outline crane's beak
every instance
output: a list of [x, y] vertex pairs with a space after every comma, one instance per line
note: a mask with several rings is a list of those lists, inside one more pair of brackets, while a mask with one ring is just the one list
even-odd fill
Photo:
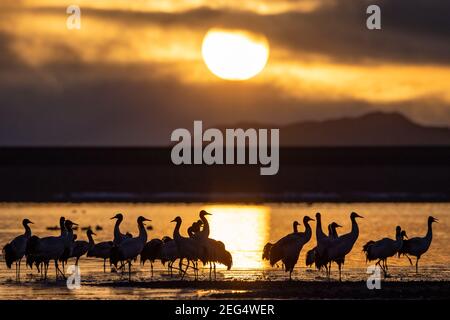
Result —
[[338, 228], [343, 227], [341, 225], [337, 224], [336, 223], [336, 228]]
[[110, 218], [112, 220], [117, 218], [117, 216], [114, 216]]
[[433, 221], [437, 223], [440, 221], [436, 218], [433, 218]]
[[176, 219], [173, 220], [169, 222], [176, 222]]
[[35, 224], [31, 221], [27, 222], [30, 224]]
[[94, 235], [98, 235], [96, 233], [93, 232], [90, 234]]
[[213, 215], [210, 213], [206, 212], [205, 215]]
[[151, 222], [152, 220], [146, 218], [145, 217], [143, 221], [146, 221]]
[[78, 224], [74, 222], [71, 223], [75, 226], [78, 226]]
[[360, 218], [364, 218], [364, 217], [356, 213], [356, 217]]

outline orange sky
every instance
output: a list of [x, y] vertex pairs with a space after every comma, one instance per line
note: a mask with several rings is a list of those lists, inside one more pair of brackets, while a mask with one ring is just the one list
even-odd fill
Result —
[[[52, 108], [63, 108], [64, 92], [76, 88], [80, 95], [85, 95], [84, 102], [94, 108], [109, 99], [91, 99], [92, 91], [86, 89], [86, 85], [101, 86], [105, 79], [123, 81], [131, 91], [138, 90], [140, 98], [123, 98], [122, 105], [136, 109], [132, 113], [146, 112], [133, 100], [146, 101], [150, 110], [171, 127], [181, 122], [169, 116], [178, 108], [183, 108], [183, 114], [189, 114], [191, 108], [193, 118], [208, 112], [209, 122], [262, 121], [272, 120], [283, 123], [308, 119], [324, 119], [359, 114], [372, 110], [401, 112], [417, 122], [430, 125], [450, 125], [450, 74], [449, 43], [444, 41], [445, 36], [435, 32], [441, 25], [434, 26], [432, 16], [423, 20], [424, 26], [416, 25], [414, 30], [407, 29], [413, 24], [404, 16], [398, 24], [391, 16], [383, 16], [384, 26], [382, 31], [367, 31], [364, 22], [364, 3], [356, 1], [349, 5], [323, 0], [291, 1], [287, 0], [269, 1], [232, 1], [211, 0], [127, 1], [123, 0], [67, 1], [67, 4], [80, 4], [82, 12], [82, 29], [70, 32], [65, 26], [65, 1], [47, 0], [42, 1], [26, 0], [1, 2], [4, 7], [0, 12], [0, 46], [6, 52], [0, 60], [0, 91], [9, 92], [9, 103], [1, 108], [32, 108], [28, 105], [21, 105], [12, 94], [25, 88], [37, 91], [48, 115], [43, 121], [62, 115], [52, 113]], [[243, 83], [229, 83], [216, 77], [206, 68], [201, 55], [201, 43], [206, 32], [212, 27], [237, 28], [264, 35], [270, 43], [270, 57], [266, 68], [256, 77]], [[164, 81], [172, 84], [170, 95], [180, 95], [187, 105], [174, 105], [172, 111], [162, 110], [166, 95], [146, 97], [142, 89], [146, 84], [157, 92], [162, 91], [157, 87]], [[233, 109], [234, 105], [248, 107], [241, 117], [222, 117], [220, 108]], [[257, 94], [266, 89], [275, 93], [272, 100], [258, 109], [258, 102], [267, 100]], [[207, 104], [216, 101], [211, 92], [224, 95], [220, 105], [207, 109]], [[233, 101], [226, 90], [238, 90], [237, 101]], [[82, 118], [93, 116], [69, 110], [68, 114]], [[189, 100], [189, 90], [194, 90], [198, 95]], [[6, 115], [17, 117], [13, 110], [7, 110]], [[274, 108], [281, 112], [274, 117]], [[66, 103], [66, 108], [76, 108]], [[437, 2], [431, 1], [431, 8]], [[138, 82], [138, 88], [131, 85]], [[181, 103], [175, 99], [172, 104]]]

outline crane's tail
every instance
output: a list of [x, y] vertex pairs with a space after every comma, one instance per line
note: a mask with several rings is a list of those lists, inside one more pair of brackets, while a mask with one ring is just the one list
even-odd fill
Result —
[[365, 253], [366, 257], [366, 262], [372, 260], [371, 257], [371, 248], [372, 246], [375, 242], [371, 240], [364, 245], [363, 246], [363, 250], [361, 250]]
[[4, 246], [3, 250], [6, 264], [9, 269], [11, 268], [12, 264], [15, 260], [15, 257], [13, 249], [11, 244], [9, 243]]
[[281, 246], [273, 245], [270, 251], [269, 258], [270, 265], [273, 267], [275, 264], [283, 258], [283, 254]]
[[306, 259], [305, 263], [308, 267], [312, 265], [315, 262], [316, 258], [316, 247], [314, 247], [314, 248], [308, 251], [306, 255]]
[[233, 261], [232, 256], [230, 252], [225, 250], [219, 262], [224, 265], [227, 266], [227, 270], [230, 270], [233, 264]]

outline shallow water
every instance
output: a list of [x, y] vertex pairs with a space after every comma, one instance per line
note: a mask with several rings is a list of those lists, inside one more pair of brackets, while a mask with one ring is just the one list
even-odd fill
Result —
[[[433, 242], [429, 250], [420, 260], [420, 272], [417, 276], [406, 258], [391, 258], [389, 262], [391, 275], [386, 281], [437, 280], [450, 280], [449, 224], [450, 204], [446, 203], [365, 203], [341, 204], [327, 203], [303, 204], [228, 205], [196, 204], [118, 204], [114, 203], [90, 204], [21, 204], [0, 204], [0, 242], [2, 246], [23, 231], [21, 220], [26, 217], [35, 223], [32, 227], [33, 233], [39, 236], [56, 235], [59, 231], [48, 231], [45, 227], [56, 226], [61, 214], [83, 226], [102, 226], [103, 230], [97, 232], [96, 241], [111, 240], [114, 222], [108, 218], [121, 211], [125, 216], [121, 229], [137, 235], [136, 217], [142, 215], [152, 220], [151, 225], [154, 229], [148, 231], [148, 239], [172, 234], [174, 224], [169, 222], [178, 215], [183, 218], [182, 231], [198, 218], [198, 211], [205, 209], [213, 214], [209, 219], [211, 227], [211, 237], [223, 241], [233, 256], [233, 268], [229, 271], [219, 268], [217, 277], [221, 280], [284, 280], [287, 275], [278, 268], [271, 268], [267, 262], [261, 261], [261, 250], [266, 242], [275, 241], [286, 234], [292, 232], [292, 222], [297, 219], [300, 223], [304, 215], [314, 216], [317, 211], [321, 212], [324, 227], [334, 220], [344, 227], [338, 231], [342, 234], [350, 231], [349, 213], [354, 210], [366, 218], [358, 220], [361, 233], [352, 251], [346, 258], [343, 280], [367, 280], [365, 257], [360, 248], [369, 240], [375, 240], [385, 237], [394, 237], [396, 225], [401, 225], [410, 237], [423, 236], [426, 232], [426, 220], [429, 215], [439, 218], [439, 223], [433, 225]], [[114, 282], [127, 280], [119, 273], [103, 272], [103, 261], [83, 257], [80, 262], [82, 288], [75, 290], [68, 290], [64, 281], [55, 282], [54, 267], [49, 268], [49, 281], [41, 281], [35, 270], [22, 269], [21, 283], [16, 283], [14, 270], [7, 270], [2, 257], [0, 263], [0, 299], [139, 299], [203, 298], [213, 294], [218, 290], [174, 289], [125, 288], [114, 286]], [[313, 281], [324, 281], [324, 274], [305, 267], [305, 253], [316, 244], [314, 235], [311, 240], [303, 249], [293, 279]], [[133, 267], [133, 279], [137, 281], [152, 281], [148, 264], [142, 267], [136, 263]], [[157, 261], [153, 280], [171, 281], [165, 268]], [[209, 279], [209, 269], [203, 268], [199, 279]], [[87, 239], [83, 231], [76, 231], [80, 239]], [[111, 286], [97, 286], [109, 282]], [[336, 279], [337, 275], [334, 271], [332, 276]], [[188, 276], [187, 281], [192, 280], [192, 276]]]

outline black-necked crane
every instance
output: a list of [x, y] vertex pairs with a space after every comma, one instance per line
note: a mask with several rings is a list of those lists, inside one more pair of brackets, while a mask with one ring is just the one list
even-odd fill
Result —
[[[306, 259], [305, 263], [308, 267], [315, 263], [316, 261], [316, 254], [317, 246], [312, 249], [309, 250], [306, 255]], [[338, 234], [336, 229], [343, 226], [341, 226], [335, 222], [333, 222], [328, 225], [328, 237], [332, 239], [337, 238]], [[319, 266], [316, 262], [316, 265], [317, 269], [322, 269], [320, 268], [324, 266]]]
[[[206, 264], [204, 258], [206, 255], [206, 247], [201, 244], [201, 241], [191, 238], [181, 236], [180, 232], [180, 228], [182, 223], [182, 218], [178, 216], [170, 222], [177, 222], [173, 232], [173, 237], [178, 249], [179, 259], [187, 259], [188, 261], [187, 266], [183, 273], [182, 278], [183, 279], [189, 266], [189, 262], [193, 262], [195, 271], [195, 263], [200, 259], [204, 263], [202, 264]], [[199, 237], [199, 239], [203, 239], [204, 236], [209, 237], [209, 225], [208, 228], [208, 232]], [[197, 277], [197, 273], [195, 272], [195, 277]], [[204, 227], [203, 232], [205, 229], [205, 223]]]
[[202, 224], [201, 225], [199, 224], [198, 226], [202, 226], [202, 230], [197, 231], [193, 237], [193, 238], [197, 240], [210, 238], [209, 237], [210, 233], [210, 227], [207, 219], [206, 218], [207, 215], [212, 215], [204, 210], [201, 210], [199, 214], [200, 220]]
[[96, 235], [95, 234], [91, 229], [87, 229], [86, 233], [88, 240], [89, 241], [80, 240], [76, 240], [73, 245], [72, 250], [72, 252], [70, 256], [72, 259], [72, 257], [76, 259], [75, 264], [76, 265], [78, 265], [79, 260], [81, 256], [85, 255], [88, 251], [94, 247], [94, 241], [92, 237], [92, 235]]
[[403, 238], [406, 237], [406, 232], [401, 230], [401, 226], [397, 226], [396, 229], [395, 239], [385, 238], [375, 241], [370, 241], [366, 243], [363, 247], [363, 251], [366, 256], [366, 261], [378, 260], [376, 264], [380, 266], [383, 271], [385, 278], [388, 274], [388, 270], [387, 259], [393, 256], [398, 253], [401, 248], [403, 244]]
[[[27, 264], [31, 269], [34, 263], [37, 269], [46, 280], [47, 276], [48, 267], [50, 259], [39, 248], [41, 240], [46, 238], [41, 238], [35, 235], [33, 235], [27, 242], [26, 246], [26, 250]], [[65, 226], [65, 217], [60, 217], [59, 222], [60, 238], [63, 238], [67, 233]], [[56, 270], [56, 274], [58, 275], [58, 270]]]
[[68, 232], [66, 226], [71, 227], [76, 224], [69, 220], [65, 220], [63, 216], [60, 219], [60, 224], [61, 232], [60, 236], [53, 236], [41, 238], [35, 237], [31, 237], [27, 244], [29, 252], [43, 262], [44, 264], [45, 279], [47, 278], [47, 274], [49, 263], [52, 259], [55, 263], [56, 280], [59, 272], [65, 279], [64, 273], [60, 270], [58, 265], [58, 261], [61, 257], [71, 241], [72, 241], [72, 238], [69, 239]]
[[23, 219], [22, 224], [25, 230], [24, 233], [16, 237], [10, 242], [4, 246], [3, 251], [6, 265], [10, 269], [13, 263], [15, 263], [16, 271], [16, 279], [20, 279], [20, 269], [21, 261], [24, 255], [25, 255], [27, 242], [32, 236], [31, 227], [30, 229], [29, 224], [34, 224], [28, 219]]
[[[266, 260], [269, 261], [270, 259], [270, 251], [274, 244], [274, 243], [269, 242], [264, 246], [262, 256], [262, 260]], [[293, 224], [293, 233], [298, 233], [298, 226], [301, 224], [297, 221], [294, 221]]]
[[157, 259], [161, 259], [161, 250], [163, 245], [163, 241], [161, 239], [155, 238], [146, 243], [140, 255], [140, 261], [143, 266], [147, 260], [150, 261], [151, 267], [151, 275], [153, 279], [153, 264]]
[[232, 256], [230, 252], [226, 250], [225, 245], [222, 241], [220, 241], [213, 239], [209, 238], [206, 239], [204, 244], [206, 248], [206, 256], [203, 260], [210, 263], [210, 271], [209, 275], [210, 281], [212, 278], [212, 267], [214, 272], [214, 279], [216, 279], [216, 263], [224, 264], [227, 268], [227, 271], [231, 269], [233, 262]]
[[128, 234], [129, 233], [125, 234], [121, 233], [120, 228], [120, 224], [122, 223], [123, 219], [123, 215], [120, 213], [117, 214], [111, 218], [111, 220], [116, 219], [115, 225], [114, 228], [114, 234], [113, 243], [116, 245], [120, 244], [124, 239], [132, 237]]
[[331, 265], [329, 265], [329, 261], [326, 256], [326, 251], [330, 238], [323, 232], [322, 227], [321, 215], [318, 211], [315, 216], [316, 218], [316, 233], [315, 231], [316, 239], [316, 247], [308, 251], [306, 255], [306, 265], [309, 266], [314, 263], [317, 269], [320, 270], [323, 268], [325, 268], [327, 276], [329, 277], [330, 269]]
[[352, 225], [350, 232], [342, 235], [335, 239], [330, 239], [326, 241], [325, 246], [325, 256], [327, 261], [330, 262], [332, 261], [338, 263], [339, 275], [339, 281], [341, 281], [341, 273], [342, 265], [346, 255], [351, 251], [359, 235], [359, 228], [355, 218], [364, 218], [355, 212], [352, 212], [350, 216], [351, 221]]
[[65, 221], [65, 226], [67, 233], [66, 237], [67, 237], [65, 244], [65, 249], [62, 255], [63, 256], [60, 256], [59, 260], [62, 264], [63, 273], [65, 274], [65, 265], [70, 257], [72, 256], [73, 249], [75, 245], [75, 240], [77, 237], [73, 232], [73, 226], [74, 226], [78, 225], [68, 220]]
[[147, 241], [147, 233], [144, 222], [152, 221], [140, 215], [137, 220], [138, 227], [139, 233], [137, 237], [123, 239], [119, 245], [113, 247], [111, 251], [111, 255], [110, 260], [112, 264], [114, 264], [117, 269], [117, 263], [121, 261], [122, 262], [126, 262], [128, 265], [128, 271], [129, 281], [131, 281], [131, 262], [139, 256], [143, 249]]
[[[213, 262], [208, 258], [213, 256], [214, 245], [208, 241], [210, 233], [210, 228], [209, 223], [206, 217], [211, 214], [204, 210], [201, 210], [199, 214], [200, 220], [193, 224], [190, 228], [192, 235], [192, 237], [189, 233], [189, 227], [188, 230], [188, 235], [193, 239], [199, 242], [199, 246], [203, 248], [202, 250], [203, 254], [202, 261], [207, 261], [210, 265], [210, 276], [211, 273]], [[198, 277], [198, 260], [195, 260], [190, 262], [194, 263], [193, 264], [194, 273], [196, 280]], [[202, 228], [200, 231], [200, 226]]]
[[[227, 251], [223, 242], [209, 238], [210, 232], [210, 227], [206, 216], [211, 214], [202, 209], [199, 214], [200, 220], [195, 223], [188, 229], [188, 233], [192, 239], [197, 241], [202, 253], [202, 257], [200, 259], [210, 265], [210, 271], [209, 276], [211, 281], [212, 277], [212, 272], [214, 269], [214, 279], [216, 279], [216, 262], [225, 265], [229, 271], [233, 265], [231, 253]], [[197, 261], [194, 261], [194, 270], [196, 274], [196, 279], [198, 276], [198, 266]]]
[[310, 224], [309, 226], [309, 221], [313, 221], [315, 220], [305, 215], [303, 222], [305, 226], [305, 232], [293, 233], [284, 237], [278, 241], [274, 244], [270, 251], [270, 264], [273, 266], [279, 261], [281, 260], [285, 267], [285, 272], [289, 272], [289, 280], [293, 279], [292, 278], [292, 273], [294, 268], [296, 264], [302, 248], [311, 238], [312, 234], [312, 230]]
[[333, 222], [328, 225], [328, 236], [330, 239], [334, 239], [338, 238], [337, 228], [339, 228], [343, 227], [335, 222]]
[[415, 237], [408, 240], [404, 240], [402, 247], [399, 251], [399, 257], [401, 254], [406, 255], [412, 266], [412, 262], [410, 256], [416, 257], [416, 264], [415, 262], [416, 269], [416, 273], [418, 273], [418, 264], [420, 259], [423, 254], [427, 252], [431, 244], [432, 240], [432, 223], [436, 222], [436, 224], [439, 220], [429, 215], [427, 222], [428, 227], [427, 228], [427, 234], [423, 237]]
[[104, 262], [104, 272], [106, 272], [106, 260], [110, 258], [111, 257], [111, 253], [113, 246], [114, 246], [113, 241], [107, 241], [96, 243], [92, 236], [93, 235], [95, 235], [95, 233], [91, 233], [90, 238], [88, 235], [91, 248], [89, 249], [87, 253], [87, 257], [101, 258]]
[[181, 267], [181, 261], [180, 257], [176, 243], [173, 239], [168, 236], [164, 236], [162, 239], [163, 244], [162, 244], [160, 252], [161, 257], [161, 261], [164, 266], [167, 261], [168, 265], [168, 271], [171, 277], [173, 274], [173, 268], [172, 266], [174, 262], [178, 259], [180, 259], [179, 267], [179, 271], [182, 272]]

